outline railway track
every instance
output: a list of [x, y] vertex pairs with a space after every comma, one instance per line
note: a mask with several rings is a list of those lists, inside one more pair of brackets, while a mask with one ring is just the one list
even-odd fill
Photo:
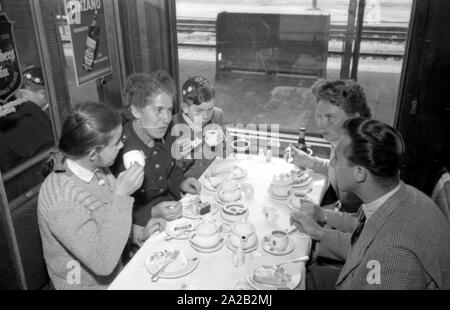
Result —
[[[362, 40], [368, 41], [397, 42], [406, 42], [407, 26], [365, 26], [362, 33]], [[180, 32], [195, 32], [195, 31], [216, 33], [216, 23], [214, 19], [177, 19], [177, 30]], [[330, 27], [330, 39], [341, 39], [345, 38], [346, 26], [342, 25], [332, 24]]]
[[[395, 26], [365, 26], [362, 35], [362, 41], [369, 42], [390, 43], [403, 43], [406, 41], [407, 27]], [[179, 33], [205, 32], [215, 34], [216, 30], [215, 19], [177, 19], [177, 29]], [[359, 52], [361, 57], [383, 58], [389, 58], [402, 59], [404, 54], [396, 53], [363, 52]], [[344, 40], [345, 37], [346, 25], [331, 25], [329, 38], [335, 40]], [[216, 44], [213, 42], [197, 42], [182, 41], [177, 44], [183, 47], [215, 48]], [[342, 56], [342, 51], [337, 49], [330, 49], [328, 52], [330, 56]]]

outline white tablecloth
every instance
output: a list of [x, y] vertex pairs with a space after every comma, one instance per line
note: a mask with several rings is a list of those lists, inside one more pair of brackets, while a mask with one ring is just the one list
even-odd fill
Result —
[[[286, 256], [274, 256], [265, 252], [261, 247], [261, 240], [272, 231], [278, 229], [286, 230], [290, 227], [289, 220], [290, 212], [286, 201], [278, 201], [270, 197], [267, 189], [274, 175], [292, 170], [294, 166], [279, 158], [273, 158], [269, 163], [259, 156], [251, 155], [240, 155], [225, 159], [216, 159], [206, 172], [220, 165], [237, 165], [247, 170], [247, 176], [239, 181], [252, 184], [255, 189], [254, 199], [245, 202], [250, 210], [248, 221], [253, 224], [259, 241], [258, 249], [252, 253], [246, 254], [244, 266], [235, 267], [232, 263], [232, 251], [225, 246], [217, 252], [211, 253], [197, 253], [200, 259], [198, 267], [191, 273], [183, 277], [175, 279], [160, 279], [156, 282], [150, 282], [151, 275], [145, 267], [145, 261], [155, 250], [167, 244], [177, 245], [181, 250], [194, 251], [190, 245], [189, 240], [176, 240], [164, 241], [165, 232], [155, 235], [148, 239], [112, 283], [108, 289], [162, 289], [166, 290], [189, 289], [231, 290], [235, 288], [238, 281], [245, 281], [248, 265], [262, 256], [273, 256], [275, 262], [281, 262], [310, 254], [311, 240], [308, 235], [296, 232], [291, 235], [295, 243], [295, 250]], [[314, 202], [319, 203], [323, 196], [327, 181], [325, 176], [312, 173], [313, 179], [311, 184], [312, 190], [308, 195]], [[265, 220], [263, 209], [266, 205], [279, 209], [280, 217], [276, 222], [271, 224]], [[296, 263], [301, 273], [302, 279], [298, 289], [305, 289], [305, 263]], [[216, 194], [203, 189], [201, 195], [202, 200], [213, 202]], [[223, 222], [218, 211], [212, 218]], [[202, 183], [204, 177], [199, 178]]]

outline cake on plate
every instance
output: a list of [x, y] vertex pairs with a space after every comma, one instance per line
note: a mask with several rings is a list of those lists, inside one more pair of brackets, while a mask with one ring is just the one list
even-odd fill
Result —
[[291, 275], [289, 275], [283, 267], [276, 268], [268, 266], [261, 266], [254, 271], [253, 280], [258, 283], [275, 286], [279, 287], [286, 286], [291, 280]]

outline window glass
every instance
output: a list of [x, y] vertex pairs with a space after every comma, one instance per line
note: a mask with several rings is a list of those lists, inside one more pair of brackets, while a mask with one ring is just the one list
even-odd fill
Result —
[[[97, 86], [94, 80], [84, 84], [77, 85], [75, 68], [74, 55], [68, 19], [66, 12], [65, 1], [69, 6], [74, 3], [74, 1], [60, 0], [55, 1], [56, 20], [58, 24], [61, 40], [63, 45], [63, 49], [65, 60], [65, 65], [66, 78], [70, 99], [71, 105], [74, 106], [79, 103], [89, 101], [99, 102], [99, 96]], [[82, 32], [84, 33], [88, 34], [88, 28]], [[105, 31], [105, 29], [100, 29], [100, 31]], [[90, 20], [93, 20], [92, 16]]]
[[[227, 123], [250, 124], [280, 124], [280, 130], [296, 130], [305, 125], [308, 134], [319, 133], [313, 113], [317, 103], [310, 90], [311, 85], [320, 78], [335, 79], [351, 77], [352, 52], [355, 46], [354, 38], [356, 33], [358, 1], [323, 0], [283, 1], [230, 0], [224, 1], [196, 0], [176, 0], [180, 86], [189, 77], [201, 75], [209, 79], [216, 89], [215, 105], [223, 109]], [[367, 0], [364, 15], [356, 79], [363, 87], [374, 118], [393, 125], [410, 14], [412, 0], [389, 1]], [[349, 18], [352, 22], [349, 35], [350, 53], [344, 54]], [[355, 14], [349, 15], [350, 6]]]
[[51, 118], [50, 105], [47, 87], [40, 60], [40, 56], [29, 1], [22, 1], [6, 0], [1, 2], [1, 21], [0, 25], [1, 35], [0, 47], [1, 87], [2, 91], [0, 117], [0, 170], [3, 175], [30, 159], [50, 149], [55, 143]]

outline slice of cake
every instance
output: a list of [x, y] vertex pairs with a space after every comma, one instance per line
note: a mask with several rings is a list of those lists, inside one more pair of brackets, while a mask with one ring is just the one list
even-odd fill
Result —
[[209, 203], [205, 202], [201, 202], [198, 206], [199, 214], [202, 215], [209, 213], [211, 210], [211, 205]]
[[255, 270], [253, 277], [253, 281], [263, 284], [270, 285], [279, 287], [284, 286], [290, 281], [290, 278], [283, 267], [276, 268], [267, 266], [261, 266]]

